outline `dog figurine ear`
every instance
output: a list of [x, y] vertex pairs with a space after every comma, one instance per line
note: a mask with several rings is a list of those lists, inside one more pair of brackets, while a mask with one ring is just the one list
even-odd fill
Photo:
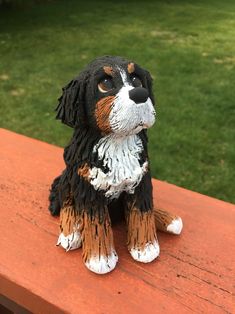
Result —
[[153, 91], [152, 84], [153, 80], [150, 74], [146, 69], [145, 72], [145, 76], [146, 80], [147, 88], [148, 89], [150, 98], [153, 104], [153, 106], [155, 105], [155, 101]]
[[73, 128], [83, 123], [85, 114], [85, 107], [84, 109], [85, 103], [85, 92], [86, 78], [84, 73], [82, 73], [63, 88], [62, 87], [63, 92], [62, 96], [58, 99], [59, 103], [56, 109], [57, 113], [56, 118], [60, 120], [65, 124]]

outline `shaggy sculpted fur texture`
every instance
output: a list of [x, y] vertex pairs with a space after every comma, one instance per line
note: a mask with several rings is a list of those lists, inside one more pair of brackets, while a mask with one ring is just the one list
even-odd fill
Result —
[[158, 256], [160, 251], [157, 238], [156, 227], [163, 231], [179, 234], [182, 228], [182, 219], [163, 210], [153, 209], [152, 187], [147, 146], [147, 128], [151, 127], [155, 121], [154, 99], [152, 89], [152, 80], [149, 72], [133, 62], [120, 57], [104, 56], [93, 61], [74, 79], [64, 88], [57, 107], [57, 118], [74, 129], [72, 139], [64, 151], [65, 170], [54, 181], [51, 188], [49, 209], [52, 215], [60, 215], [60, 232], [58, 243], [66, 250], [73, 250], [82, 246], [84, 262], [88, 269], [100, 275], [109, 272], [115, 268], [118, 258], [114, 245], [111, 222], [125, 216], [127, 226], [127, 247], [132, 257], [137, 261], [146, 263], [154, 260]]

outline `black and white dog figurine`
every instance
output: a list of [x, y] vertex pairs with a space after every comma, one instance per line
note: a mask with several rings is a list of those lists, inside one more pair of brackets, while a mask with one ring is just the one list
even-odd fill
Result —
[[136, 261], [147, 263], [157, 258], [160, 250], [157, 238], [156, 229], [177, 234], [182, 230], [182, 219], [163, 210], [153, 208], [152, 186], [147, 147], [147, 128], [151, 127], [155, 121], [154, 99], [152, 89], [152, 80], [149, 72], [145, 70], [135, 63], [120, 57], [104, 56], [93, 61], [73, 80], [64, 89], [57, 108], [57, 119], [75, 129], [70, 143], [64, 150], [65, 169], [59, 177], [55, 178], [51, 188], [49, 209], [52, 215], [60, 215], [60, 233], [58, 242], [66, 251], [76, 249], [82, 246], [84, 262], [88, 269], [99, 274], [108, 273], [115, 268], [118, 258], [114, 245], [111, 221], [121, 217], [125, 217], [127, 226], [127, 244], [130, 254]]

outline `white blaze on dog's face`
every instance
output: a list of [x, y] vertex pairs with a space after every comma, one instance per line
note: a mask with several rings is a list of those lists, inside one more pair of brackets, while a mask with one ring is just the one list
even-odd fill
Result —
[[137, 76], [132, 76], [132, 81], [134, 80], [138, 84], [137, 87], [133, 87], [134, 81], [132, 84], [128, 82], [126, 73], [122, 68], [118, 68], [120, 74], [123, 82], [123, 86], [117, 94], [114, 100], [113, 105], [109, 117], [110, 122], [110, 126], [113, 132], [119, 134], [136, 134], [140, 132], [143, 128], [149, 128], [154, 124], [155, 120], [155, 111], [151, 100], [148, 93], [147, 89], [143, 88], [140, 80]]
[[102, 121], [98, 126], [107, 133], [113, 133], [117, 135], [124, 136], [138, 133], [143, 129], [151, 127], [154, 123], [156, 114], [147, 88], [145, 88], [141, 78], [135, 72], [135, 66], [133, 63], [129, 63], [127, 67], [118, 65], [110, 67], [108, 66], [104, 67], [105, 72], [110, 74], [100, 81], [98, 85], [99, 92], [104, 95], [109, 94], [99, 100], [96, 113], [97, 121]]

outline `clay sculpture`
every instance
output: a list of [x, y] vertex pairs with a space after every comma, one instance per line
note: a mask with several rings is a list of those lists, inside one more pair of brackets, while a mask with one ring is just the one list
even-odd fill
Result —
[[160, 251], [157, 236], [157, 230], [163, 231], [179, 235], [183, 227], [181, 218], [164, 210], [154, 209], [153, 204], [152, 188], [148, 150], [147, 129], [154, 125], [155, 119], [154, 98], [152, 88], [152, 79], [149, 72], [133, 62], [120, 57], [104, 56], [96, 59], [92, 62], [74, 79], [64, 88], [57, 107], [57, 118], [74, 129], [72, 139], [64, 151], [65, 170], [54, 181], [51, 188], [49, 209], [52, 215], [60, 215], [60, 233], [57, 244], [62, 246], [67, 251], [82, 247], [84, 263], [89, 270], [99, 274], [104, 274], [113, 270], [117, 264], [118, 258], [114, 245], [111, 223], [120, 218], [125, 218], [127, 227], [127, 247], [134, 260], [144, 263], [151, 262], [157, 258]]

